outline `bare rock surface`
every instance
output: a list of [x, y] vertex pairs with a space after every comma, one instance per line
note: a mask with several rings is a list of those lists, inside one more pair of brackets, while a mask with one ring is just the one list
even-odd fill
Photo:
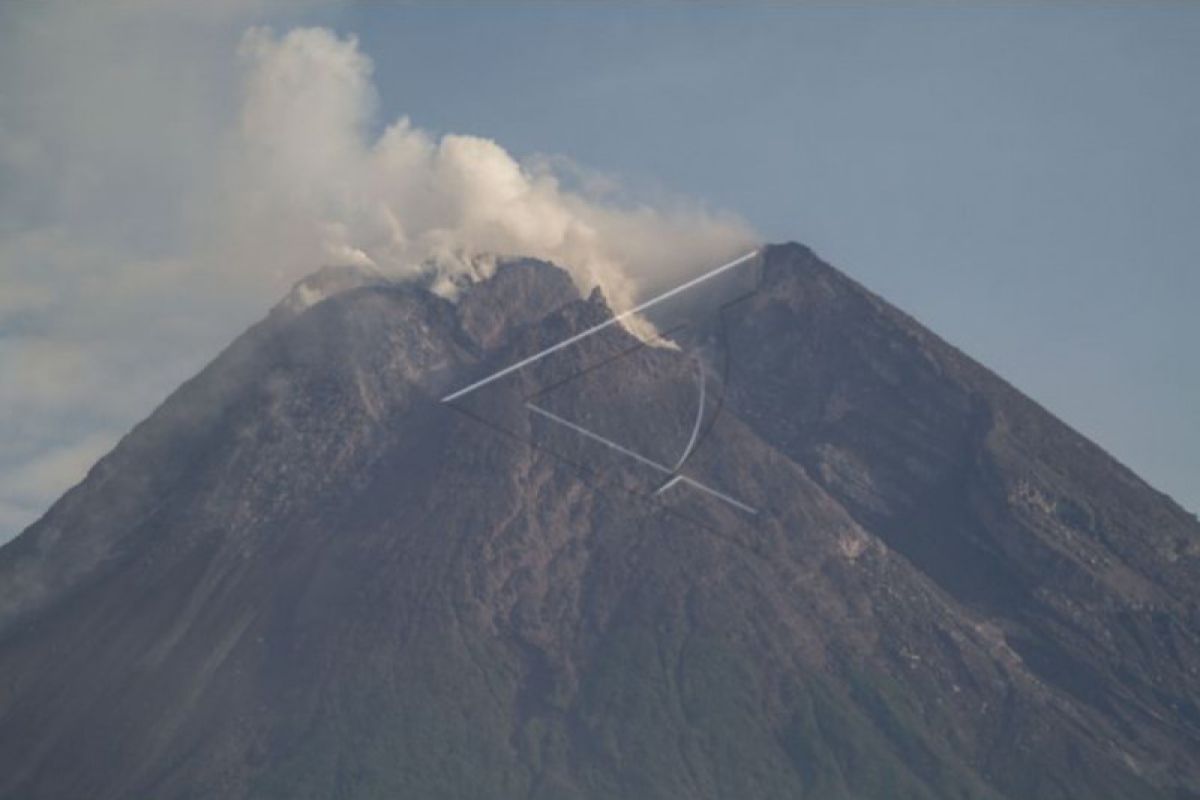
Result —
[[765, 248], [758, 291], [723, 312], [720, 411], [702, 419], [704, 436], [680, 472], [753, 506], [753, 514], [685, 484], [657, 494], [654, 470], [527, 411], [524, 402], [550, 385], [544, 407], [664, 461], [688, 435], [695, 410], [685, 352], [643, 345], [617, 325], [456, 405], [439, 402], [450, 391], [611, 317], [603, 297], [579, 298], [564, 272], [540, 261], [509, 261], [451, 302], [418, 285], [328, 274], [245, 334], [141, 423], [45, 516], [0, 551], [0, 798], [71, 798], [1200, 798], [1200, 526], [1195, 518], [1002, 380], [796, 244]]

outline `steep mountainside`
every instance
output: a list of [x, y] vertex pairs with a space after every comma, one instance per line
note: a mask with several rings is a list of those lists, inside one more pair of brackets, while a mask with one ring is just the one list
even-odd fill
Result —
[[1003, 381], [797, 245], [780, 245], [754, 259], [754, 288], [721, 305], [708, 324], [660, 326], [675, 346], [648, 346], [613, 324], [449, 403], [441, 398], [613, 318], [600, 293], [580, 299], [565, 273], [540, 261], [512, 261], [450, 302], [417, 285], [339, 276], [328, 298], [312, 283], [243, 336], [138, 426], [41, 520], [0, 551], [0, 798], [51, 798], [1200, 798], [1200, 523]]

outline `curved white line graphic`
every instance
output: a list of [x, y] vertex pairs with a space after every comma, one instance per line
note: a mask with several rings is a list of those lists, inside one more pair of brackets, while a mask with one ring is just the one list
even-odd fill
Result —
[[704, 413], [706, 383], [702, 364], [697, 359], [696, 363], [699, 388], [699, 400], [697, 413], [692, 432], [689, 440], [682, 454], [672, 469], [673, 472], [678, 472], [695, 446], [699, 436]]
[[568, 428], [585, 437], [598, 442], [622, 454], [630, 457], [658, 471], [672, 476], [668, 482], [654, 494], [658, 495], [678, 483], [684, 483], [724, 501], [750, 514], [758, 514], [757, 510], [736, 499], [698, 481], [678, 473], [672, 475], [674, 471], [618, 444], [552, 413], [530, 402], [526, 402], [526, 407], [531, 411]]

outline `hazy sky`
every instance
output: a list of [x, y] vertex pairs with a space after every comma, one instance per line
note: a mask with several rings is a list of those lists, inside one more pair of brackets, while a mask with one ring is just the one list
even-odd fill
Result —
[[[955, 7], [947, 5], [728, 9], [685, 5], [616, 8], [594, 5], [332, 7], [298, 14], [229, 2], [213, 12], [164, 11], [136, 1], [101, 14], [10, 3], [0, 16], [0, 542], [29, 522], [121, 434], [265, 308], [307, 261], [279, 241], [315, 215], [322, 221], [312, 258], [351, 251], [377, 262], [425, 253], [447, 233], [475, 239], [501, 215], [506, 239], [593, 265], [660, 252], [666, 245], [725, 243], [748, 227], [770, 241], [798, 239], [1001, 374], [1190, 509], [1200, 509], [1200, 322], [1194, 309], [1200, 294], [1200, 5]], [[628, 252], [599, 251], [570, 230], [627, 231]], [[450, 174], [487, 175], [495, 206], [465, 208], [461, 196], [483, 193]], [[613, 210], [631, 196], [663, 208], [652, 221]], [[531, 202], [517, 212], [502, 200], [514, 186]], [[452, 217], [422, 218], [429, 196]], [[395, 189], [414, 182], [436, 186], [430, 196]], [[545, 163], [558, 164], [560, 184], [542, 180]], [[550, 232], [529, 226], [547, 214], [559, 221]], [[279, 75], [298, 75], [295, 103]], [[288, 38], [296, 25], [330, 29]], [[262, 165], [263, 151], [290, 157]], [[364, 190], [370, 174], [390, 179]], [[245, 38], [255, 23], [273, 28]]]

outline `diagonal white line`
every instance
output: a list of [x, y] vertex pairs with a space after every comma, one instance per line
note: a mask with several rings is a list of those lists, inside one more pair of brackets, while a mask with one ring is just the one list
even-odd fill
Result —
[[758, 254], [757, 249], [659, 295], [639, 305], [571, 337], [473, 383], [442, 398], [440, 402], [450, 402], [463, 396], [502, 377], [529, 365], [557, 351], [576, 343], [585, 338], [625, 319], [641, 312], [679, 293], [695, 286], [741, 264]]
[[757, 514], [757, 510], [729, 496], [688, 477], [680, 475], [680, 480], [696, 488], [731, 504], [750, 514]]
[[635, 452], [590, 431], [531, 403], [527, 402], [525, 407], [553, 421], [563, 425], [584, 436], [607, 446], [648, 466], [669, 475], [673, 473], [671, 469], [656, 462], [646, 458]]
[[672, 476], [670, 480], [654, 494], [659, 494], [681, 481], [722, 500], [750, 514], [757, 514], [757, 510], [727, 495], [686, 476], [674, 474], [673, 470], [643, 456], [544, 409], [530, 402], [525, 402], [527, 408], [584, 436], [605, 445], [614, 450], [654, 469]]
[[682, 475], [675, 475], [668, 481], [655, 491], [655, 495], [659, 495], [664, 493], [675, 485], [682, 479]]

